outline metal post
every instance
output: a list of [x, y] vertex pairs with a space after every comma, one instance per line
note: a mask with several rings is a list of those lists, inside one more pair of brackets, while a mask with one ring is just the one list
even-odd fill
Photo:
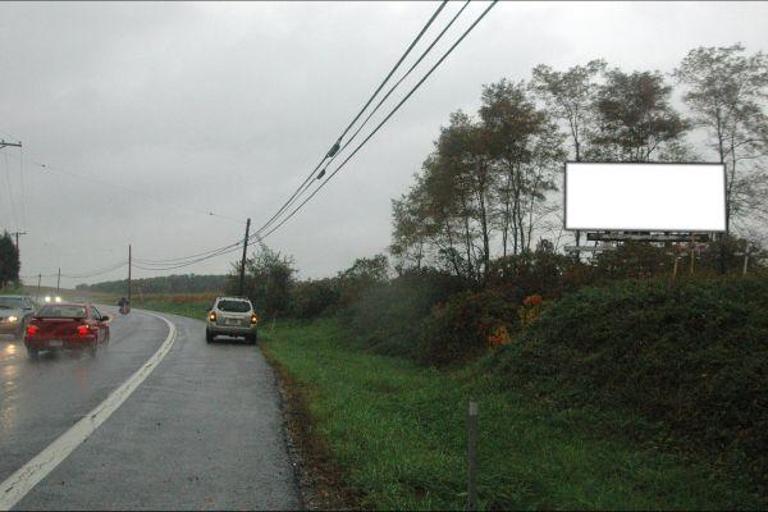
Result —
[[243, 243], [243, 250], [240, 269], [239, 296], [244, 297], [244, 289], [245, 267], [249, 234], [251, 220], [249, 217], [247, 220], [244, 240]]
[[742, 275], [746, 275], [747, 273], [749, 257], [749, 252], [745, 252], [744, 257], [743, 270]]
[[56, 295], [59, 296], [60, 294], [60, 288], [61, 270], [59, 266], [58, 270], [57, 279], [57, 288]]
[[469, 404], [467, 422], [468, 446], [468, 462], [467, 477], [468, 495], [467, 510], [472, 511], [477, 510], [477, 488], [476, 484], [477, 474], [477, 445], [478, 423], [478, 404], [470, 400]]
[[41, 274], [38, 274], [37, 294], [37, 298], [38, 302], [40, 301], [41, 289]]

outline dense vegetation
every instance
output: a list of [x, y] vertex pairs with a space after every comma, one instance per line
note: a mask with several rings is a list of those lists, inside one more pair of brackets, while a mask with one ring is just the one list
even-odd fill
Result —
[[[588, 405], [607, 411], [631, 411], [661, 429], [661, 437], [686, 452], [705, 452], [714, 461], [750, 475], [760, 487], [763, 494], [768, 495], [768, 297], [768, 281], [764, 278], [725, 278], [672, 283], [627, 281], [576, 291], [545, 307], [539, 319], [512, 341], [484, 361], [483, 371], [494, 373], [507, 386], [565, 408]], [[642, 437], [650, 432], [633, 432]]]
[[[302, 444], [314, 447], [309, 462], [319, 458], [325, 470], [317, 480], [326, 480], [329, 459], [340, 466], [342, 482], [358, 500], [347, 507], [382, 510], [463, 510], [466, 505], [466, 403], [471, 397], [479, 401], [478, 484], [479, 510], [561, 509], [641, 510], [662, 509], [753, 509], [765, 506], [738, 472], [727, 472], [695, 456], [686, 461], [623, 434], [642, 425], [644, 420], [630, 411], [597, 411], [593, 408], [555, 408], [525, 390], [505, 385], [501, 374], [484, 374], [470, 369], [444, 372], [421, 366], [405, 359], [371, 354], [356, 349], [347, 331], [332, 320], [320, 320], [310, 324], [281, 322], [264, 344], [267, 355], [293, 377], [297, 389], [307, 397], [308, 417], [302, 415], [305, 434]], [[605, 425], [614, 425], [616, 431], [606, 434]], [[341, 490], [335, 486], [329, 493], [336, 494]]]

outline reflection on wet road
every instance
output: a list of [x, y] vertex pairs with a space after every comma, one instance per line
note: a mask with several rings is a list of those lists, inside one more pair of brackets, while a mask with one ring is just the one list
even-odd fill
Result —
[[[300, 505], [293, 469], [287, 454], [275, 375], [257, 347], [225, 339], [213, 344], [206, 343], [204, 322], [165, 314], [173, 322], [177, 335], [169, 351], [154, 370], [96, 430], [12, 503], [15, 510], [108, 509], [197, 509], [297, 509]], [[0, 484], [31, 460], [99, 404], [154, 355], [170, 332], [164, 320], [136, 310], [126, 317], [117, 314], [112, 324], [111, 343], [93, 358], [86, 354], [41, 354], [38, 360], [29, 359], [22, 341], [0, 340]], [[106, 310], [115, 316], [114, 307]]]
[[133, 314], [123, 318], [115, 309], [104, 307], [105, 312], [114, 318], [111, 324], [111, 340], [108, 346], [101, 346], [95, 359], [84, 353], [70, 352], [58, 353], [42, 353], [37, 361], [30, 359], [22, 340], [9, 336], [0, 336], [0, 482], [5, 479], [69, 428], [79, 419], [108, 396], [110, 392], [120, 385], [154, 353], [167, 334], [167, 326], [159, 319], [144, 314]]

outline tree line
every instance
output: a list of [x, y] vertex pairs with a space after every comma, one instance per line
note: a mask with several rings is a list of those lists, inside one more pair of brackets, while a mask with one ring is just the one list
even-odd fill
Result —
[[20, 262], [18, 249], [14, 243], [10, 234], [5, 230], [0, 238], [0, 290], [12, 283], [19, 283]]
[[[211, 275], [182, 274], [176, 275], [136, 279], [132, 279], [132, 286], [135, 291], [148, 294], [169, 294], [217, 292], [223, 289], [227, 280], [227, 275]], [[76, 290], [91, 291], [118, 294], [127, 294], [128, 284], [126, 279], [90, 284], [80, 284], [76, 286]]]
[[[392, 201], [393, 229], [391, 249], [398, 270], [430, 266], [476, 281], [484, 281], [490, 272], [492, 259], [529, 252], [543, 244], [545, 248], [559, 248], [564, 238], [559, 189], [564, 160], [632, 162], [669, 161], [718, 161], [725, 164], [727, 174], [726, 209], [731, 231], [757, 240], [766, 234], [759, 229], [768, 217], [768, 180], [765, 158], [768, 153], [768, 118], [764, 101], [768, 93], [768, 56], [760, 52], [749, 54], [739, 43], [728, 47], [693, 48], [672, 73], [665, 75], [658, 71], [625, 71], [598, 59], [560, 71], [543, 64], [534, 67], [528, 79], [515, 81], [505, 78], [482, 87], [480, 107], [473, 115], [460, 110], [451, 114], [406, 194]], [[686, 112], [678, 111], [673, 102], [673, 92], [680, 91]], [[696, 134], [705, 141], [694, 142]]]

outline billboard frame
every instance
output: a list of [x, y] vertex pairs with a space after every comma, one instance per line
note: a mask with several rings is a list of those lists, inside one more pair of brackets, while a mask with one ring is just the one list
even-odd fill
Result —
[[[727, 202], [727, 172], [725, 164], [720, 162], [660, 162], [626, 161], [617, 162], [613, 161], [597, 161], [593, 160], [585, 161], [566, 160], [563, 169], [563, 227], [565, 231], [574, 232], [616, 232], [639, 233], [721, 233], [728, 234], [729, 228]], [[660, 166], [671, 165], [698, 165], [721, 166], [723, 170], [723, 200], [724, 209], [725, 229], [721, 231], [686, 229], [682, 228], [673, 230], [649, 228], [641, 229], [619, 229], [591, 227], [567, 228], [567, 176], [568, 164], [608, 164], [612, 165], [631, 164], [639, 164]]]

